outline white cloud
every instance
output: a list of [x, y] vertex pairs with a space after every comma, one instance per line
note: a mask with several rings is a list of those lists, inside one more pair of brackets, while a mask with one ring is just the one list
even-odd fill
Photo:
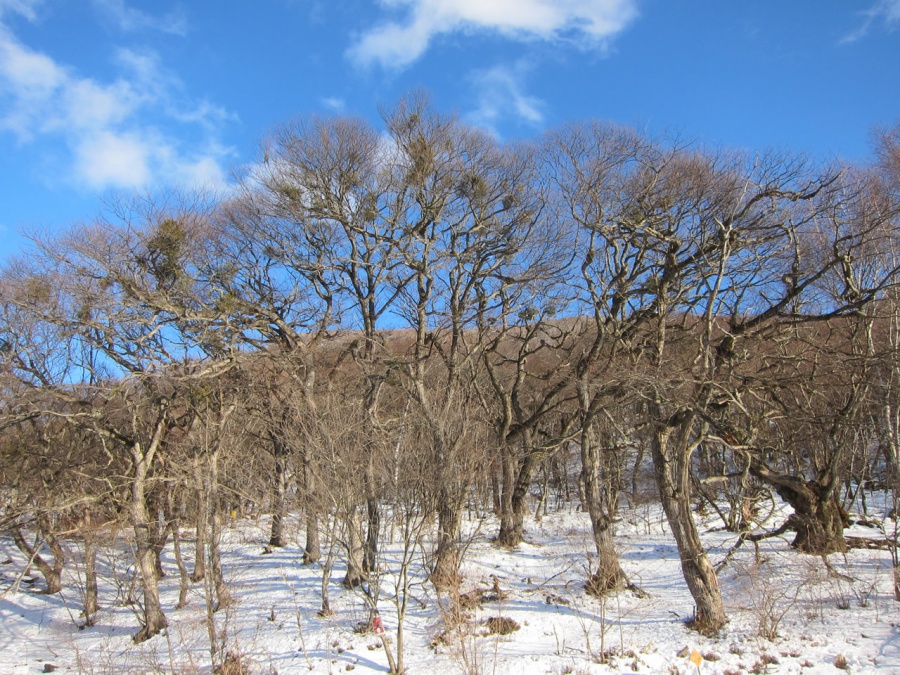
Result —
[[[70, 174], [66, 179], [89, 189], [136, 188], [150, 183], [176, 182], [182, 185], [221, 186], [226, 180], [221, 164], [229, 156], [229, 150], [218, 143], [217, 136], [223, 122], [233, 118], [226, 111], [205, 101], [196, 101], [183, 94], [183, 83], [163, 69], [156, 53], [121, 49], [113, 56], [121, 75], [108, 81], [82, 76], [73, 69], [23, 44], [0, 21], [0, 132], [11, 133], [20, 143], [38, 145], [37, 152], [41, 152], [45, 143], [63, 145], [70, 153]], [[9, 7], [10, 0], [0, 0], [0, 8]], [[192, 138], [182, 142], [178, 137]]]
[[76, 142], [75, 153], [76, 171], [86, 185], [94, 189], [102, 189], [106, 187], [135, 188], [148, 184], [151, 178], [150, 159], [150, 150], [145, 139], [135, 134], [103, 131], [79, 137]]
[[890, 31], [895, 30], [900, 24], [900, 0], [877, 0], [873, 6], [861, 13], [863, 17], [863, 22], [858, 28], [844, 36], [840, 41], [841, 45], [855, 42], [867, 35], [876, 23], [883, 22]]
[[0, 19], [4, 14], [13, 13], [20, 14], [30, 21], [36, 20], [37, 16], [36, 10], [43, 2], [43, 0], [0, 0]]
[[143, 30], [155, 30], [182, 36], [187, 33], [187, 18], [181, 7], [163, 16], [154, 16], [140, 10], [127, 6], [124, 0], [93, 0], [94, 6], [115, 22], [119, 29], [125, 32], [133, 32]]
[[543, 122], [544, 116], [542, 110], [544, 104], [540, 99], [525, 94], [522, 82], [526, 69], [521, 63], [513, 67], [498, 66], [474, 73], [471, 78], [477, 92], [477, 104], [475, 110], [465, 116], [467, 121], [488, 131], [498, 137], [498, 125], [503, 119], [512, 118], [517, 122], [537, 126]]
[[324, 97], [319, 100], [323, 106], [337, 113], [342, 113], [346, 107], [346, 103], [344, 99], [336, 97]]
[[408, 12], [405, 21], [383, 23], [364, 34], [348, 52], [349, 58], [362, 65], [377, 63], [385, 67], [397, 68], [406, 66], [422, 56], [434, 36], [461, 30], [481, 30], [497, 32], [513, 39], [559, 40], [571, 35], [592, 43], [601, 43], [622, 30], [637, 16], [636, 0], [380, 0], [383, 7], [404, 9]]

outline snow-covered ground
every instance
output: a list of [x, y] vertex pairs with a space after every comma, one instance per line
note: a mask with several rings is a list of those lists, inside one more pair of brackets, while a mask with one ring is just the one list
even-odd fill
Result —
[[[470, 543], [466, 556], [463, 591], [484, 590], [483, 601], [453, 630], [430, 584], [423, 581], [418, 557], [405, 626], [405, 666], [409, 673], [716, 673], [774, 673], [867, 672], [900, 672], [900, 603], [893, 601], [890, 555], [880, 550], [858, 550], [829, 557], [830, 571], [821, 558], [794, 553], [784, 537], [762, 541], [757, 564], [752, 544], [746, 544], [719, 575], [730, 622], [718, 637], [705, 638], [684, 627], [694, 608], [681, 574], [675, 545], [657, 505], [647, 504], [623, 510], [616, 537], [624, 569], [650, 596], [642, 599], [626, 591], [601, 600], [586, 595], [583, 586], [592, 546], [587, 516], [574, 510], [551, 512], [540, 521], [528, 520], [527, 542], [513, 550], [499, 549], [489, 542], [497, 527], [492, 518], [468, 521]], [[128, 595], [129, 553], [111, 545], [100, 552], [101, 610], [94, 626], [80, 629], [78, 579], [71, 577], [62, 595], [49, 597], [36, 593], [41, 582], [13, 584], [25, 561], [8, 539], [1, 539], [0, 556], [0, 673], [72, 672], [79, 673], [211, 673], [204, 583], [194, 585], [187, 606], [177, 610], [178, 576], [170, 548], [164, 553], [167, 575], [160, 584], [170, 628], [141, 646], [131, 642], [138, 625], [132, 609], [122, 601]], [[223, 545], [225, 574], [238, 603], [215, 614], [217, 637], [253, 674], [387, 672], [387, 660], [378, 635], [356, 632], [370, 617], [361, 593], [340, 587], [343, 569], [337, 560], [330, 589], [334, 615], [319, 618], [321, 568], [301, 566], [298, 544], [263, 555], [267, 521], [261, 518], [230, 529]], [[399, 545], [386, 542], [382, 599], [379, 606], [389, 637], [397, 627], [390, 596]], [[716, 530], [713, 517], [700, 522], [713, 564], [723, 559], [736, 535]], [[504, 636], [491, 632], [488, 618], [511, 618], [520, 628]], [[876, 536], [872, 529], [857, 526], [847, 534]], [[761, 623], [776, 634], [771, 640], [760, 635]], [[70, 542], [70, 554], [78, 556], [78, 546]]]

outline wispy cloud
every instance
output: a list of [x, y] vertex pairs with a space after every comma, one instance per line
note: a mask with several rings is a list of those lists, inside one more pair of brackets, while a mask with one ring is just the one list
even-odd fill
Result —
[[[61, 144], [69, 156], [69, 181], [90, 189], [135, 188], [159, 181], [193, 185], [222, 185], [227, 177], [222, 165], [230, 153], [217, 141], [223, 122], [233, 117], [220, 107], [186, 96], [182, 82], [163, 68], [157, 53], [120, 48], [114, 55], [115, 77], [105, 80], [84, 76], [71, 67], [25, 45], [0, 20], [0, 133], [12, 134], [20, 144], [35, 144], [37, 155], [44, 151], [56, 153]], [[1, 0], [7, 10], [12, 0]]]
[[403, 21], [382, 23], [364, 34], [347, 52], [352, 61], [362, 65], [378, 64], [388, 68], [403, 68], [423, 56], [434, 36], [463, 30], [481, 30], [495, 32], [517, 40], [529, 39], [556, 40], [572, 37], [595, 44], [601, 44], [625, 28], [637, 15], [636, 0], [379, 0], [382, 7], [405, 10]]
[[900, 0], [877, 0], [873, 6], [861, 13], [863, 20], [860, 26], [840, 39], [840, 44], [849, 44], [858, 41], [867, 35], [876, 24], [883, 23], [891, 31], [895, 30], [900, 24]]
[[0, 0], [0, 20], [6, 14], [10, 14], [15, 13], [23, 16], [30, 21], [34, 21], [37, 17], [37, 8], [43, 4], [43, 0]]
[[[125, 32], [132, 32], [144, 30], [154, 30], [177, 35], [186, 35], [188, 26], [187, 18], [183, 9], [179, 7], [167, 14], [160, 16], [155, 16], [127, 5], [125, 0], [93, 0], [93, 5], [106, 16], [115, 22], [119, 29]], [[24, 0], [11, 0], [15, 1], [26, 1]]]
[[326, 108], [334, 112], [343, 113], [346, 107], [346, 103], [344, 99], [336, 97], [324, 97], [320, 99], [321, 104]]
[[507, 119], [517, 123], [532, 126], [538, 126], [543, 122], [544, 116], [542, 110], [545, 104], [541, 100], [525, 93], [523, 81], [527, 70], [523, 63], [511, 67], [500, 65], [484, 70], [476, 71], [471, 77], [476, 93], [476, 108], [466, 116], [466, 120], [475, 125], [483, 128], [499, 137], [499, 124]]

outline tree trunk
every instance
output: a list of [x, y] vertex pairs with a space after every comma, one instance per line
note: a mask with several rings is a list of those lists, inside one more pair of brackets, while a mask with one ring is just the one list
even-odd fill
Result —
[[224, 579], [221, 561], [221, 534], [219, 526], [218, 462], [218, 450], [209, 454], [209, 480], [208, 495], [206, 501], [206, 509], [209, 532], [208, 542], [209, 564], [216, 596], [216, 601], [215, 611], [233, 604], [234, 600], [229, 591]]
[[804, 553], [822, 555], [838, 552], [846, 552], [847, 546], [844, 537], [844, 528], [848, 526], [847, 515], [839, 503], [835, 490], [816, 481], [806, 481], [794, 476], [779, 474], [763, 466], [757, 459], [751, 462], [751, 473], [772, 486], [782, 499], [794, 508], [794, 512], [788, 519], [787, 526], [797, 532], [791, 546]]
[[305, 519], [306, 541], [303, 558], [303, 564], [316, 564], [321, 558], [321, 551], [319, 527], [319, 503], [316, 498], [315, 491], [314, 478], [309, 456], [307, 452], [303, 452], [301, 456], [302, 464], [303, 492], [305, 496]]
[[694, 521], [691, 506], [690, 458], [693, 449], [691, 435], [694, 425], [694, 414], [685, 412], [678, 415], [668, 422], [657, 421], [651, 448], [656, 478], [663, 507], [680, 555], [682, 572], [695, 603], [695, 615], [689, 626], [703, 634], [715, 634], [727, 623], [720, 589], [715, 571], [707, 556]]
[[64, 552], [56, 539], [50, 533], [40, 533], [54, 557], [52, 566], [38, 553], [39, 547], [32, 547], [26, 540], [19, 527], [13, 527], [11, 531], [17, 548], [28, 558], [29, 564], [35, 564], [45, 580], [46, 587], [43, 593], [49, 595], [58, 593], [62, 590], [61, 575], [64, 563]]
[[130, 507], [135, 539], [135, 558], [142, 582], [144, 599], [143, 606], [142, 628], [132, 638], [137, 644], [154, 636], [166, 628], [168, 624], [160, 603], [156, 565], [154, 526], [148, 512], [146, 499], [147, 477], [164, 429], [164, 421], [161, 417], [157, 423], [153, 439], [145, 452], [140, 442], [135, 442], [131, 448], [134, 475], [132, 480], [131, 501]]
[[199, 455], [193, 459], [193, 469], [196, 493], [197, 504], [195, 524], [194, 569], [190, 580], [195, 583], [205, 580], [206, 572], [206, 545], [207, 523], [204, 497], [206, 492]]
[[459, 547], [465, 491], [445, 487], [440, 490], [438, 497], [438, 537], [431, 577], [432, 582], [439, 590], [456, 588], [460, 581], [459, 568], [460, 562]]
[[272, 522], [269, 546], [284, 547], [283, 521], [285, 510], [285, 499], [287, 483], [287, 446], [276, 436], [272, 434], [274, 461], [272, 514]]
[[342, 583], [346, 588], [355, 588], [364, 582], [366, 578], [363, 557], [363, 546], [360, 517], [356, 507], [352, 507], [347, 517], [345, 526], [346, 528], [347, 570]]
[[161, 556], [169, 535], [169, 529], [167, 521], [167, 515], [160, 509], [156, 509], [156, 530], [154, 538], [153, 547], [155, 562], [155, 567], [157, 578], [160, 579], [164, 578], [166, 574], [162, 564]]
[[171, 523], [173, 543], [174, 555], [179, 573], [180, 582], [179, 591], [179, 599], [176, 608], [181, 608], [186, 606], [190, 580], [190, 575], [184, 560], [181, 548], [181, 537], [178, 519], [174, 519]]
[[629, 583], [620, 565], [612, 534], [612, 519], [614, 514], [608, 512], [607, 505], [609, 501], [603, 499], [600, 471], [600, 454], [592, 424], [587, 423], [581, 433], [581, 455], [582, 465], [581, 478], [583, 486], [583, 506], [590, 516], [594, 542], [598, 558], [597, 569], [591, 576], [587, 583], [587, 591], [594, 595], [601, 596], [608, 592], [623, 588]]
[[[518, 471], [515, 471], [514, 459], [509, 460], [510, 468], [505, 467], [504, 478], [504, 495], [501, 501], [502, 507], [500, 529], [497, 539], [498, 544], [505, 547], [515, 547], [524, 540], [524, 521], [528, 511], [527, 499], [535, 470], [539, 467], [541, 462], [546, 458], [546, 454], [530, 448], [530, 442], [526, 441], [526, 447], [525, 454], [518, 463]], [[512, 481], [507, 474], [507, 470], [512, 474]]]
[[96, 569], [96, 550], [94, 532], [92, 527], [90, 510], [85, 508], [80, 526], [84, 547], [85, 584], [83, 614], [85, 618], [85, 626], [94, 626], [94, 616], [98, 610], [98, 587]]
[[307, 506], [306, 515], [306, 541], [302, 563], [305, 565], [317, 563], [321, 558], [321, 552], [319, 532], [318, 515], [313, 508]]
[[154, 636], [163, 630], [168, 625], [160, 603], [156, 572], [156, 558], [153, 548], [153, 537], [150, 524], [146, 522], [135, 522], [134, 526], [135, 540], [135, 557], [141, 577], [144, 597], [143, 604], [144, 615], [142, 619], [142, 629], [132, 637], [137, 644]]
[[364, 569], [368, 574], [376, 570], [378, 548], [380, 532], [380, 506], [376, 497], [370, 496], [367, 500], [367, 533], [365, 546]]

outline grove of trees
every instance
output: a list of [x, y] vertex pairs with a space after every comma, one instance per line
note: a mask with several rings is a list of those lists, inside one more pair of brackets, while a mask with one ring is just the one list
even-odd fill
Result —
[[[694, 628], [714, 634], [727, 620], [718, 582], [692, 515], [700, 500], [719, 511], [725, 526], [750, 538], [764, 536], [754, 518], [761, 499], [774, 492], [794, 510], [785, 524], [799, 553], [826, 554], [846, 550], [844, 499], [862, 488], [893, 489], [900, 476], [900, 128], [877, 133], [872, 165], [823, 164], [785, 152], [752, 154], [705, 148], [595, 121], [565, 125], [532, 142], [504, 143], [433, 109], [424, 96], [410, 96], [383, 113], [385, 131], [354, 118], [302, 118], [273, 132], [231, 193], [220, 197], [172, 192], [117, 202], [102, 217], [59, 234], [40, 236], [0, 273], [0, 526], [46, 579], [46, 593], [59, 592], [65, 564], [83, 565], [85, 623], [98, 609], [94, 560], [96, 539], [120, 531], [132, 544], [140, 598], [138, 641], [153, 637], [168, 625], [157, 587], [162, 547], [174, 543], [184, 598], [191, 583], [208, 582], [216, 608], [232, 603], [218, 549], [231, 512], [271, 514], [270, 548], [288, 543], [287, 515], [303, 516], [303, 563], [322, 567], [322, 612], [329, 612], [329, 577], [340, 560], [345, 587], [361, 587], [375, 610], [383, 538], [388, 530], [406, 546], [392, 597], [402, 618], [409, 589], [402, 580], [424, 544], [423, 565], [438, 592], [449, 598], [460, 587], [466, 512], [495, 513], [497, 546], [518, 546], [534, 496], [572, 488], [590, 519], [596, 556], [585, 589], [599, 595], [626, 587], [641, 592], [619, 565], [613, 526], [622, 503], [640, 497], [642, 468], [652, 463], [653, 484], [679, 549], [684, 578], [695, 602]], [[181, 553], [184, 528], [194, 529], [193, 557]], [[83, 552], [76, 564], [66, 559], [65, 538]]]

